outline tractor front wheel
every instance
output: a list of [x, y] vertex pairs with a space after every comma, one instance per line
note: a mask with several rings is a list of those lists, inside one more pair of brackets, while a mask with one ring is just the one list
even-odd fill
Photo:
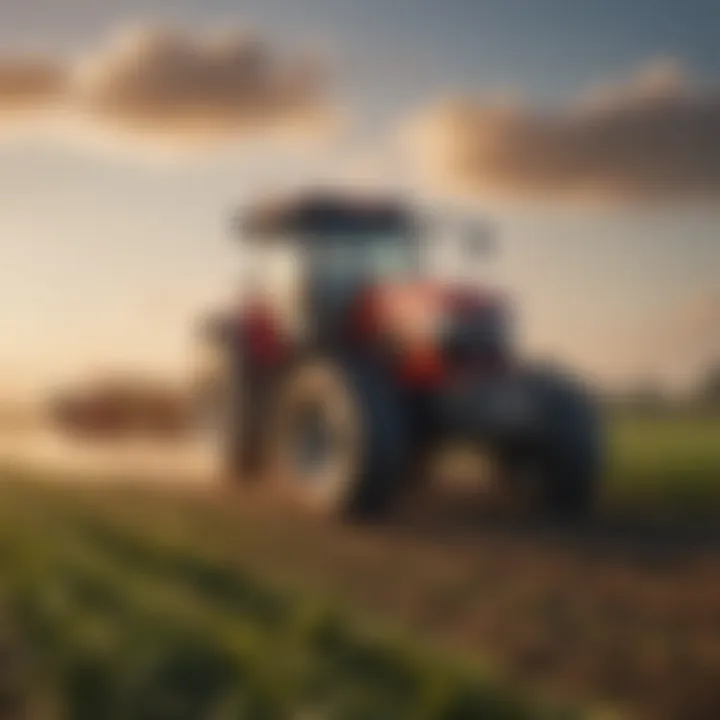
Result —
[[282, 493], [305, 506], [325, 514], [367, 518], [375, 517], [387, 510], [399, 486], [405, 465], [406, 453], [402, 407], [391, 384], [380, 369], [361, 362], [339, 359], [318, 359], [304, 362], [290, 372], [278, 395], [270, 420], [269, 479]]

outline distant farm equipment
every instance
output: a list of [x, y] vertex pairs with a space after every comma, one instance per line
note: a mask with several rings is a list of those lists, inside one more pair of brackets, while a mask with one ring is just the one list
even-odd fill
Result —
[[67, 390], [53, 399], [51, 403], [51, 416], [56, 426], [66, 434], [81, 438], [107, 440], [134, 437], [143, 437], [159, 439], [178, 439], [186, 436], [194, 429], [195, 421], [194, 404], [190, 393], [160, 383], [129, 378], [114, 378], [95, 381], [81, 387]]

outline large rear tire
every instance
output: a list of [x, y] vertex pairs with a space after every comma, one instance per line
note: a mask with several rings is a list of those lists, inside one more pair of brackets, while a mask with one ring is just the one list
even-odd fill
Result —
[[227, 374], [226, 382], [220, 401], [220, 449], [222, 472], [227, 482], [234, 485], [257, 481], [264, 475], [267, 458], [266, 454], [267, 416], [276, 376], [255, 372], [251, 372], [242, 356], [238, 354]]
[[203, 365], [198, 385], [204, 388], [201, 400], [201, 413], [203, 429], [208, 434], [216, 460], [216, 467], [223, 480], [231, 485], [257, 478], [262, 472], [264, 463], [263, 448], [263, 418], [269, 379], [261, 377], [261, 373], [251, 368], [248, 362], [242, 329], [237, 323], [224, 316], [213, 316], [204, 321], [200, 327], [199, 338], [201, 342]]
[[262, 431], [259, 421], [252, 415], [259, 410], [251, 398], [252, 393], [245, 389], [233, 388], [228, 391], [227, 403], [225, 407], [221, 435], [221, 449], [223, 474], [231, 484], [248, 482], [257, 478], [262, 474], [264, 465]]
[[290, 372], [278, 395], [270, 421], [269, 479], [282, 493], [303, 505], [323, 514], [362, 519], [376, 518], [388, 510], [400, 485], [406, 463], [405, 426], [401, 404], [392, 385], [380, 369], [364, 363], [340, 359], [318, 359], [304, 362]]

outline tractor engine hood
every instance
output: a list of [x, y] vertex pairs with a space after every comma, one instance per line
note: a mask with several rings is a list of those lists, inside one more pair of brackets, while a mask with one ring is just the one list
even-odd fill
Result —
[[432, 346], [438, 350], [446, 362], [462, 364], [506, 356], [509, 344], [507, 310], [504, 299], [496, 295], [473, 288], [440, 286], [433, 284], [412, 282], [384, 286], [375, 290], [376, 307], [384, 331], [405, 347]]

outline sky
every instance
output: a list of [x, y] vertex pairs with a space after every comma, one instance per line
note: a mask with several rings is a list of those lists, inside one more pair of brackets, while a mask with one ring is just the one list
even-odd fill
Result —
[[366, 183], [409, 188], [425, 203], [467, 202], [497, 227], [500, 252], [487, 271], [515, 302], [525, 350], [558, 356], [607, 382], [622, 383], [648, 376], [675, 383], [687, 381], [720, 354], [720, 55], [717, 43], [720, 7], [714, 0], [585, 0], [238, 0], [5, 0], [0, 6], [0, 339], [0, 395], [35, 390], [101, 368], [143, 368], [182, 376], [190, 364], [192, 323], [199, 312], [231, 293], [241, 262], [226, 233], [233, 209], [264, 190], [290, 184], [361, 177]]

